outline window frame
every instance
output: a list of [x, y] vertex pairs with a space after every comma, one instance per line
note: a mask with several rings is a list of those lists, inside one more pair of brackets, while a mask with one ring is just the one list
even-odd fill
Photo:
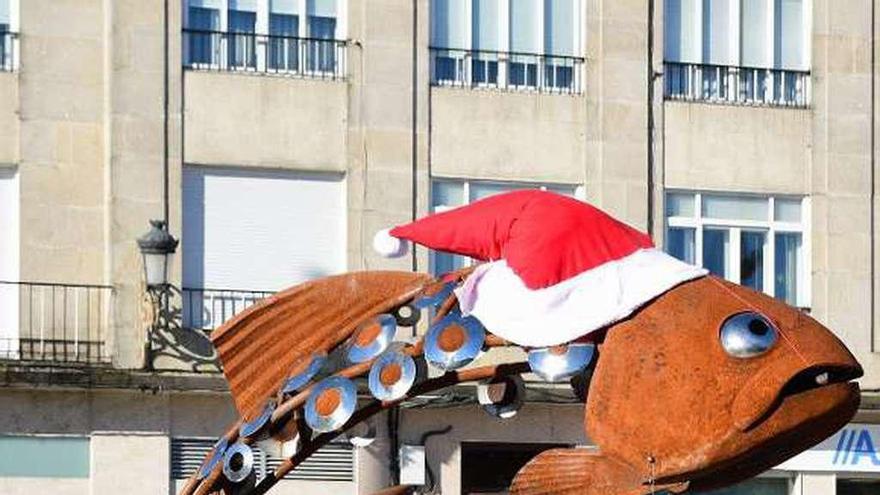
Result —
[[[729, 235], [729, 247], [730, 257], [726, 261], [729, 273], [726, 278], [732, 282], [739, 284], [741, 273], [741, 234], [745, 231], [758, 231], [767, 233], [763, 250], [763, 293], [775, 298], [776, 240], [776, 233], [797, 233], [801, 235], [800, 255], [798, 261], [796, 302], [798, 307], [810, 308], [812, 303], [811, 276], [811, 200], [809, 196], [786, 195], [772, 195], [719, 191], [702, 191], [667, 189], [664, 194], [664, 249], [670, 228], [687, 228], [694, 229], [694, 265], [703, 266], [703, 235], [706, 228], [728, 229]], [[746, 198], [759, 198], [767, 201], [767, 218], [763, 220], [734, 220], [703, 217], [703, 196]], [[665, 207], [665, 201], [672, 194], [692, 195], [694, 214], [690, 217], [669, 215]], [[801, 222], [791, 222], [775, 220], [775, 201], [781, 199], [800, 200], [801, 212]]]

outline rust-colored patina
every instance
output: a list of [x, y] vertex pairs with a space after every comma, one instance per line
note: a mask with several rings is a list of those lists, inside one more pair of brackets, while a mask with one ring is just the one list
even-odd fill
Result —
[[[680, 285], [660, 297], [628, 319], [608, 329], [590, 386], [585, 421], [588, 436], [599, 446], [598, 452], [582, 449], [546, 451], [524, 467], [513, 482], [513, 494], [566, 493], [592, 495], [640, 495], [661, 487], [672, 492], [728, 485], [763, 472], [831, 435], [851, 419], [859, 404], [859, 386], [848, 381], [860, 377], [862, 370], [852, 355], [830, 331], [804, 313], [767, 296], [710, 276]], [[763, 355], [739, 359], [726, 354], [719, 341], [719, 329], [730, 316], [745, 312], [757, 312], [767, 317], [780, 332], [776, 345]], [[829, 380], [816, 380], [826, 372]]]
[[[832, 333], [807, 315], [763, 294], [708, 276], [678, 285], [620, 322], [590, 336], [600, 350], [587, 394], [585, 428], [599, 449], [557, 449], [540, 454], [519, 472], [510, 491], [520, 494], [642, 495], [663, 489], [672, 492], [725, 486], [758, 474], [828, 437], [852, 418], [859, 404], [859, 386], [850, 382], [863, 372], [851, 354]], [[270, 397], [280, 401], [269, 424], [273, 440], [292, 439], [311, 387], [286, 398], [278, 392], [286, 377], [301, 371], [312, 353], [331, 353], [350, 339], [357, 342], [370, 336], [354, 331], [368, 319], [411, 302], [418, 295], [436, 293], [443, 284], [466, 278], [469, 270], [435, 281], [425, 275], [399, 272], [363, 272], [322, 279], [295, 287], [245, 311], [213, 334], [235, 402], [243, 418], [250, 419]], [[301, 448], [248, 493], [266, 493], [278, 479], [344, 430], [405, 399], [467, 381], [500, 379], [530, 371], [527, 362], [455, 370], [415, 384], [403, 399], [388, 402], [372, 401], [362, 406], [340, 430], [302, 439]], [[720, 344], [720, 329], [730, 317], [747, 312], [763, 315], [780, 334], [771, 349], [754, 357], [731, 357]], [[191, 479], [181, 493], [207, 493], [223, 485], [218, 465], [206, 480]], [[317, 408], [322, 414], [332, 412], [340, 401], [332, 388], [317, 398]], [[370, 370], [371, 361], [337, 369], [333, 374], [350, 378], [362, 377]], [[461, 345], [453, 324], [439, 339], [441, 348], [454, 349]], [[456, 306], [452, 295], [436, 310], [435, 321]], [[382, 383], [393, 383], [400, 371], [389, 366], [381, 372]], [[402, 347], [402, 352], [414, 356], [423, 354], [423, 341]], [[510, 345], [496, 336], [488, 335], [486, 347]], [[237, 425], [225, 435], [229, 441], [236, 439]]]

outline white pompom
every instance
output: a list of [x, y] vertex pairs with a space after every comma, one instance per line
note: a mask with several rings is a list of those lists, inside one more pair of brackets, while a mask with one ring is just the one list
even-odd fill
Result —
[[383, 229], [376, 233], [373, 240], [373, 247], [375, 251], [384, 257], [389, 258], [394, 258], [401, 257], [407, 254], [409, 250], [407, 241], [399, 239], [390, 235], [390, 229]]

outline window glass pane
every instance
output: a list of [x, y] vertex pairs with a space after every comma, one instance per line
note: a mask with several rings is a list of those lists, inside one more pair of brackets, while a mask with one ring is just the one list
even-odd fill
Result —
[[742, 59], [741, 64], [747, 67], [768, 68], [772, 66], [770, 46], [771, 41], [770, 32], [771, 26], [769, 22], [770, 12], [770, 0], [742, 0], [741, 46]]
[[431, 40], [433, 47], [446, 48], [469, 49], [466, 45], [467, 35], [467, 0], [431, 0]]
[[745, 220], [768, 221], [768, 216], [767, 207], [768, 201], [764, 198], [759, 198], [739, 196], [704, 195], [702, 198], [702, 216], [708, 218], [732, 220]]
[[190, 7], [188, 14], [188, 28], [198, 30], [219, 31], [219, 10], [197, 7]]
[[336, 18], [328, 17], [309, 16], [309, 37], [315, 39], [308, 41], [309, 48], [308, 53], [309, 69], [313, 71], [330, 72], [334, 72], [336, 61], [336, 47], [334, 42], [321, 40], [333, 40], [335, 36], [336, 22]]
[[50, 477], [73, 478], [88, 478], [90, 470], [89, 461], [89, 439], [85, 437], [47, 437], [25, 436], [0, 436], [0, 465], [0, 477]]
[[273, 69], [294, 70], [298, 69], [299, 47], [299, 40], [293, 39], [298, 35], [299, 23], [299, 17], [296, 15], [280, 14], [272, 13], [269, 17], [269, 30], [271, 37], [268, 44], [268, 66]]
[[434, 262], [433, 271], [434, 275], [437, 276], [444, 274], [463, 268], [467, 265], [467, 258], [463, 256], [437, 251], [433, 251]]
[[574, 23], [576, 15], [575, 10], [575, 2], [571, 0], [545, 0], [544, 32], [545, 44], [545, 53], [552, 55], [571, 56], [575, 55]]
[[791, 305], [798, 305], [798, 268], [801, 249], [801, 233], [777, 233], [775, 237], [775, 265], [774, 270], [775, 296]]
[[681, 193], [671, 193], [666, 195], [666, 216], [689, 217], [694, 217], [695, 211], [695, 199], [693, 194]]
[[568, 196], [574, 198], [576, 197], [576, 187], [565, 185], [550, 185], [545, 188], [548, 191], [553, 192], [557, 194]]
[[539, 9], [541, 5], [537, 0], [510, 0], [510, 50], [514, 52], [535, 53], [541, 53], [541, 41], [538, 37], [538, 31]]
[[496, 51], [500, 49], [500, 42], [499, 38], [500, 34], [499, 24], [501, 0], [474, 0], [473, 5], [473, 30], [472, 34], [473, 46], [474, 50], [481, 50]]
[[692, 492], [695, 495], [789, 495], [789, 481], [785, 478], [760, 478], [745, 481], [731, 487], [708, 491]]
[[750, 287], [758, 291], [763, 291], [764, 255], [764, 246], [766, 239], [766, 232], [742, 231], [740, 242], [740, 284], [744, 286]]
[[695, 229], [691, 228], [679, 228], [671, 227], [667, 231], [666, 248], [667, 253], [687, 263], [695, 264]]
[[730, 256], [729, 249], [729, 231], [726, 229], [707, 229], [703, 230], [703, 266], [712, 273], [723, 278], [728, 278], [729, 271], [728, 268]]
[[732, 0], [703, 0], [702, 8], [703, 16], [703, 59], [704, 63], [723, 65], [736, 65], [735, 51], [731, 43], [732, 19], [731, 12]]
[[774, 216], [776, 221], [789, 222], [802, 222], [801, 206], [802, 202], [800, 199], [776, 199], [774, 202]]
[[446, 207], [456, 207], [464, 204], [463, 189], [462, 183], [449, 181], [435, 181], [432, 186], [432, 206], [436, 208], [441, 206]]
[[[235, 67], [254, 67], [256, 62], [256, 38], [251, 34], [255, 33], [256, 12], [237, 10], [228, 10], [229, 33], [228, 37], [229, 53], [229, 65]], [[245, 34], [235, 34], [237, 33], [247, 33]]]
[[220, 10], [197, 7], [190, 7], [188, 13], [188, 27], [194, 30], [211, 32], [193, 32], [188, 34], [189, 47], [189, 63], [202, 64], [208, 64], [217, 63], [219, 58], [219, 52], [220, 34], [211, 33], [220, 30]]
[[533, 185], [506, 183], [476, 182], [470, 182], [470, 196], [469, 201], [472, 202], [498, 194], [518, 190], [534, 189], [537, 187]]
[[804, 30], [805, 24], [803, 0], [775, 0], [775, 32], [774, 55], [776, 67], [784, 69], [797, 70], [805, 70], [809, 68], [806, 55]]
[[701, 62], [700, 33], [699, 29], [698, 8], [700, 0], [666, 0], [664, 4], [664, 17], [665, 35], [664, 40], [665, 60], [674, 62], [697, 63]]
[[837, 495], [875, 495], [880, 493], [880, 480], [858, 480], [854, 479], [850, 480], [839, 480], [837, 481], [836, 492]]

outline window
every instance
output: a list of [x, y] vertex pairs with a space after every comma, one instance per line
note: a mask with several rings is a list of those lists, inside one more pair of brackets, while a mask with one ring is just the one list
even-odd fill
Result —
[[584, 59], [580, 55], [582, 2], [569, 0], [431, 0], [432, 84], [440, 85], [482, 87], [567, 93], [580, 93], [580, 74]]
[[[295, 469], [287, 473], [283, 479], [288, 480], [336, 481], [354, 481], [354, 452], [351, 444], [347, 442], [333, 442], [319, 449]], [[177, 437], [171, 439], [171, 478], [178, 480], [186, 479], [201, 466], [202, 462], [213, 447], [216, 439]], [[257, 447], [253, 446], [255, 453], [255, 465], [258, 479], [263, 477], [268, 472], [274, 471], [282, 460], [267, 455]]]
[[670, 192], [666, 196], [666, 251], [681, 260], [704, 267], [716, 275], [774, 296], [792, 305], [803, 307], [809, 307], [809, 276], [807, 248], [807, 220], [808, 201], [804, 198]]
[[466, 442], [461, 445], [461, 494], [490, 493], [507, 493], [516, 474], [525, 464], [543, 451], [555, 448], [570, 448], [570, 445], [560, 444], [490, 443], [478, 443]]
[[345, 9], [347, 3], [340, 0], [185, 0], [184, 59], [188, 68], [194, 69], [241, 70], [333, 79], [344, 75], [345, 35]]
[[90, 474], [89, 438], [85, 437], [37, 436], [0, 436], [0, 459], [4, 459], [0, 466], [0, 477], [88, 478]]
[[875, 495], [880, 492], [880, 480], [876, 479], [838, 479], [836, 483], [836, 495]]
[[343, 272], [346, 266], [347, 247], [346, 240], [347, 231], [345, 183], [343, 175], [210, 167], [185, 166], [183, 176], [183, 325], [188, 328], [212, 329], [246, 307], [278, 290], [312, 279]]
[[17, 0], [0, 0], [0, 71], [10, 71], [15, 69], [15, 59], [17, 48], [16, 44], [17, 38], [15, 17], [17, 16], [13, 9], [17, 7]]
[[[432, 212], [439, 212], [461, 206], [498, 194], [515, 190], [538, 189], [550, 191], [560, 194], [583, 199], [583, 189], [574, 185], [554, 184], [547, 184], [543, 185], [531, 183], [459, 180], [445, 179], [435, 179], [432, 184]], [[434, 252], [431, 261], [431, 271], [436, 275], [450, 272], [470, 265], [471, 261], [465, 257], [442, 252]]]
[[783, 105], [803, 107], [809, 105], [810, 63], [810, 49], [809, 6], [802, 0], [670, 0], [665, 3], [665, 89], [667, 98], [730, 103]]
[[790, 478], [766, 477], [762, 477], [745, 481], [732, 486], [720, 489], [707, 491], [694, 491], [692, 495], [790, 495], [792, 490]]

